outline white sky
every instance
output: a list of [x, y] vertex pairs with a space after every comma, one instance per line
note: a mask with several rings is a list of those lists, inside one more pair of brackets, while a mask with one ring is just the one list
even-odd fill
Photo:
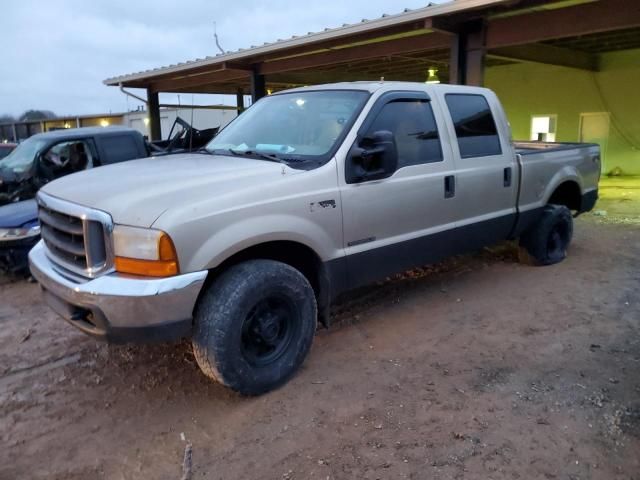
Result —
[[[0, 30], [3, 40], [0, 49], [0, 112], [15, 115], [32, 108], [51, 110], [60, 115], [127, 111], [137, 106], [114, 87], [106, 87], [101, 83], [105, 78], [176, 63], [217, 53], [213, 37], [213, 21], [217, 24], [218, 36], [223, 49], [233, 50], [322, 29], [399, 12], [406, 8], [418, 8], [426, 5], [428, 1], [404, 0], [400, 3], [389, 0], [324, 0], [320, 2], [293, 0], [272, 0], [268, 2], [253, 0], [222, 1], [218, 0], [177, 0], [170, 2], [158, 0], [1, 0], [0, 5]], [[177, 102], [176, 95], [166, 95], [161, 102]], [[191, 95], [181, 95], [182, 103], [191, 103]]]

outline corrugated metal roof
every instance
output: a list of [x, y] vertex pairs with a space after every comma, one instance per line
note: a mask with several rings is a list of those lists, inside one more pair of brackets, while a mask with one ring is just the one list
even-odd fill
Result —
[[384, 14], [379, 18], [371, 20], [363, 19], [359, 23], [345, 24], [336, 28], [326, 28], [321, 32], [309, 32], [301, 37], [295, 35], [288, 39], [266, 42], [261, 46], [252, 46], [247, 49], [241, 48], [237, 50], [171, 65], [114, 77], [104, 80], [104, 84], [112, 85], [139, 80], [143, 80], [150, 77], [189, 70], [193, 68], [219, 64], [223, 62], [242, 60], [255, 56], [273, 53], [293, 47], [308, 45], [326, 40], [343, 37], [423, 19], [491, 6], [507, 2], [511, 0], [455, 0], [442, 4], [435, 4], [431, 3], [425, 7], [417, 9], [406, 9], [402, 12], [392, 15]]

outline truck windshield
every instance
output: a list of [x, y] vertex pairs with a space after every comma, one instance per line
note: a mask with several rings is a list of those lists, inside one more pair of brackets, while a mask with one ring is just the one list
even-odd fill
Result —
[[256, 154], [259, 159], [270, 157], [287, 161], [315, 160], [327, 161], [338, 143], [347, 132], [369, 96], [367, 91], [324, 90], [322, 91], [294, 92], [265, 97], [243, 113], [216, 136], [205, 148], [211, 153]]
[[22, 142], [8, 155], [4, 159], [0, 160], [0, 169], [7, 169], [17, 173], [22, 173], [28, 171], [33, 164], [37, 153], [45, 146], [46, 140], [39, 139], [35, 137], [32, 137]]

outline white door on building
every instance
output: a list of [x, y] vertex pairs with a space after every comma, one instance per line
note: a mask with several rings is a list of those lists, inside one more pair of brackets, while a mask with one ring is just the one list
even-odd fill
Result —
[[580, 113], [580, 124], [579, 141], [587, 143], [596, 143], [600, 145], [601, 151], [601, 163], [603, 172], [609, 171], [611, 167], [607, 163], [607, 157], [606, 155], [609, 137], [610, 123], [609, 113], [605, 112], [598, 112], [594, 113]]

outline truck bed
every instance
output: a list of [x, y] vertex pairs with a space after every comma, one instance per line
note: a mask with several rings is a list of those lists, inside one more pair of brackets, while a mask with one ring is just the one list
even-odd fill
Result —
[[518, 202], [520, 212], [527, 212], [544, 206], [544, 202], [558, 186], [560, 182], [567, 181], [575, 182], [579, 187], [583, 195], [588, 194], [594, 197], [600, 174], [600, 150], [598, 144], [584, 143], [563, 143], [530, 141], [532, 142], [514, 142], [514, 147], [517, 154], [521, 172], [520, 188]]
[[529, 155], [537, 153], [541, 151], [549, 152], [565, 150], [586, 147], [590, 147], [597, 146], [597, 144], [572, 142], [553, 142], [531, 141], [515, 141], [513, 142], [516, 152], [521, 155]]

